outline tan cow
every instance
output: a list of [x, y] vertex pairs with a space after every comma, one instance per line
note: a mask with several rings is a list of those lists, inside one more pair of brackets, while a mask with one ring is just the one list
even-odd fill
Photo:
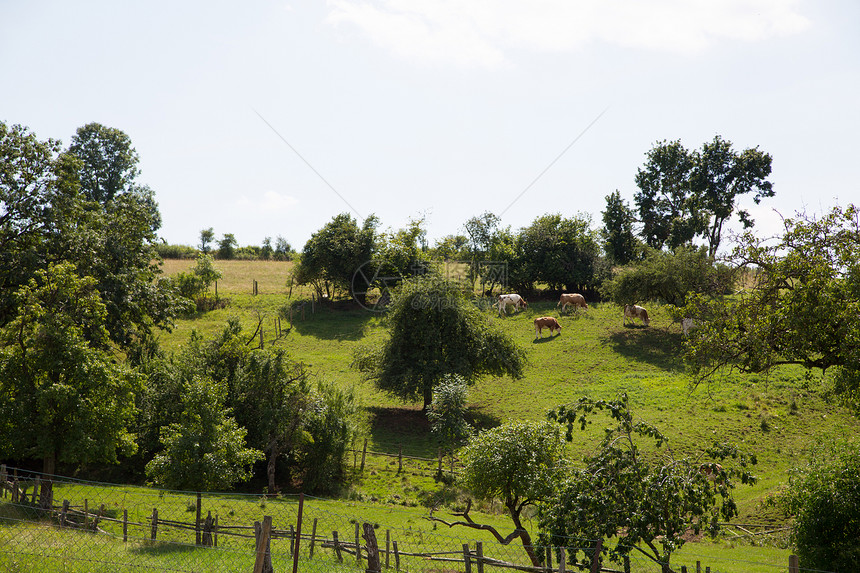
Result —
[[636, 305], [625, 305], [624, 310], [624, 325], [628, 324], [626, 319], [631, 318], [634, 322], [637, 318], [641, 319], [645, 326], [649, 326], [650, 320], [649, 321], [648, 311], [643, 307]]
[[567, 305], [573, 305], [574, 309], [581, 307], [587, 310], [588, 306], [583, 295], [576, 293], [562, 293], [557, 306], [561, 306], [561, 311], [564, 312]]
[[552, 317], [540, 317], [534, 319], [535, 330], [536, 334], [536, 339], [540, 336], [542, 339], [542, 328], [549, 328], [551, 337], [556, 330], [557, 330], [560, 336], [561, 327], [556, 318]]

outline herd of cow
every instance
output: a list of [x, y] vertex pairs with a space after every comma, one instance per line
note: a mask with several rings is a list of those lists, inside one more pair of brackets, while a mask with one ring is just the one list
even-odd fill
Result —
[[[516, 311], [529, 307], [526, 301], [520, 294], [512, 293], [510, 294], [499, 294], [497, 302], [499, 316], [506, 315], [508, 307], [513, 306]], [[648, 311], [643, 307], [636, 305], [625, 305], [623, 313], [623, 319], [625, 326], [630, 318], [634, 323], [636, 319], [641, 320], [644, 326], [649, 326], [650, 322]], [[569, 305], [576, 309], [580, 308], [588, 309], [588, 305], [583, 295], [576, 293], [563, 293], [557, 305], [563, 313]], [[555, 317], [540, 317], [534, 319], [536, 338], [541, 337], [543, 329], [548, 329], [551, 337], [556, 331], [561, 332], [561, 326]], [[690, 329], [698, 326], [692, 318], [685, 318], [680, 322], [685, 337]]]

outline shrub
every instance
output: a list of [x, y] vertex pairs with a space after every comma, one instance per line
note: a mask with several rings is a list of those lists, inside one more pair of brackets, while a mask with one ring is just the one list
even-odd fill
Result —
[[193, 247], [187, 245], [161, 244], [155, 244], [155, 250], [162, 259], [190, 259], [194, 258], [198, 255], [198, 251]]

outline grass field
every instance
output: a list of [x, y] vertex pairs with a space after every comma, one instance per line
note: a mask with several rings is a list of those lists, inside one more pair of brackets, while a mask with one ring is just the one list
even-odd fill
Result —
[[[803, 462], [816, 442], [856, 435], [860, 425], [851, 413], [823, 398], [815, 380], [806, 380], [804, 370], [786, 367], [768, 377], [734, 374], [694, 389], [683, 365], [681, 331], [665, 309], [650, 305], [651, 327], [622, 325], [621, 309], [611, 304], [591, 303], [588, 310], [559, 314], [553, 300], [531, 300], [527, 311], [500, 318], [494, 308], [485, 311], [487, 317], [511, 335], [528, 352], [529, 364], [522, 379], [485, 377], [470, 389], [469, 412], [476, 425], [486, 427], [514, 419], [541, 419], [547, 410], [583, 397], [612, 398], [626, 392], [635, 415], [656, 425], [670, 438], [670, 446], [677, 455], [696, 455], [715, 441], [731, 440], [758, 457], [758, 484], [738, 487], [734, 492], [742, 514], [737, 523], [780, 524], [784, 518], [762, 503], [787, 483], [787, 470]], [[193, 329], [207, 336], [221, 329], [228, 318], [237, 317], [250, 336], [260, 319], [263, 325], [264, 344], [286, 348], [294, 359], [307, 363], [314, 375], [357, 389], [368, 414], [371, 430], [368, 448], [374, 451], [435, 458], [437, 448], [417, 403], [404, 403], [377, 390], [349, 365], [356, 348], [380, 343], [386, 335], [384, 317], [348, 301], [307, 305], [303, 316], [294, 312], [292, 324], [282, 315], [282, 336], [275, 336], [280, 308], [310, 296], [310, 291], [288, 285], [291, 263], [271, 262], [215, 261], [224, 276], [218, 283], [219, 296], [230, 299], [228, 307], [179, 321], [174, 330], [159, 337], [166, 349], [176, 349], [186, 342]], [[392, 527], [430, 531], [432, 524], [420, 518], [427, 510], [419, 505], [441, 487], [426, 471], [392, 472], [390, 459], [370, 457], [365, 472], [355, 476], [343, 501], [330, 501], [330, 511], [348, 515], [357, 499], [385, 514]], [[727, 561], [719, 571], [773, 571], [776, 566], [785, 567], [789, 550], [782, 545], [785, 537], [752, 545], [746, 542], [690, 543], [677, 555], [709, 562]], [[592, 428], [576, 434], [570, 449], [575, 458], [593, 449], [604, 421], [597, 418]], [[532, 322], [536, 316], [557, 316], [563, 328], [561, 335], [535, 340]], [[167, 275], [192, 267], [194, 261], [165, 261], [164, 270]], [[473, 538], [472, 530], [457, 529], [450, 534]], [[504, 525], [504, 519], [490, 513], [485, 519]], [[253, 281], [257, 281], [259, 295], [252, 295]]]

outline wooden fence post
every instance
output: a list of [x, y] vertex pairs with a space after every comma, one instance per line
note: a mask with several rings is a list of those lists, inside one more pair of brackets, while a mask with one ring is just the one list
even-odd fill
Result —
[[339, 562], [343, 562], [343, 560], [338, 539], [338, 534], [337, 530], [332, 532], [333, 542], [333, 547]]
[[701, 573], [701, 563], [702, 562], [698, 561], [696, 563], [696, 571], [697, 573]]
[[482, 542], [478, 541], [476, 543], [476, 555], [477, 573], [483, 573], [484, 569], [483, 546]]
[[559, 570], [558, 568], [559, 573], [566, 573], [566, 554], [565, 547], [559, 547]]
[[196, 501], [196, 508], [195, 531], [195, 545], [200, 546], [202, 542], [201, 535], [201, 524], [202, 502], [202, 496], [201, 492], [197, 492]]
[[2, 464], [0, 467], [0, 495], [4, 500], [6, 496], [6, 488], [7, 474], [6, 465]]
[[63, 501], [61, 513], [60, 524], [62, 528], [66, 526], [67, 515], [70, 503], [67, 499]]
[[551, 573], [553, 569], [552, 562], [552, 549], [550, 545], [549, 545], [547, 546], [546, 547], [546, 568], [549, 573]]
[[390, 539], [390, 530], [386, 528], [386, 537], [385, 560], [385, 567], [386, 569], [390, 568]]
[[403, 467], [402, 458], [403, 460], [402, 451], [402, 444], [399, 445], [398, 460], [398, 474], [402, 472]]
[[214, 520], [211, 514], [211, 510], [207, 512], [207, 516], [203, 523], [201, 542], [202, 546], [213, 547], [213, 530]]
[[272, 525], [272, 516], [265, 516], [262, 525], [258, 522], [254, 523], [256, 542], [256, 557], [254, 569], [254, 573], [273, 573], [273, 568], [271, 560], [270, 544]]
[[[631, 569], [630, 560], [629, 554], [625, 554], [623, 559], [624, 573], [631, 573]], [[682, 566], [682, 571], [683, 573], [687, 573], [686, 570], [686, 566]]]
[[128, 540], [128, 510], [124, 508], [123, 517], [123, 542], [127, 542]]
[[365, 461], [367, 449], [367, 438], [365, 438], [364, 441], [360, 468], [360, 472], [363, 472], [365, 467]]
[[151, 541], [156, 541], [157, 532], [158, 518], [158, 509], [154, 507], [151, 520]]
[[313, 558], [313, 554], [316, 534], [318, 518], [314, 518], [312, 529], [312, 532], [310, 540], [309, 555], [310, 560]]
[[398, 548], [398, 544], [396, 540], [392, 542], [395, 559], [395, 568], [396, 572], [400, 572], [400, 556]]
[[378, 545], [373, 525], [370, 523], [365, 522], [363, 525], [363, 537], [366, 543], [367, 564], [366, 573], [381, 573]]
[[216, 515], [214, 519], [213, 528], [213, 547], [217, 548], [218, 544], [218, 516]]
[[799, 557], [796, 555], [789, 555], [789, 573], [800, 573], [799, 561]]
[[88, 499], [84, 498], [84, 529], [88, 529], [89, 525], [88, 512]]
[[355, 545], [356, 552], [355, 554], [356, 558], [356, 562], [360, 567], [361, 561], [361, 547], [359, 539], [360, 539], [360, 533], [359, 531], [360, 527], [358, 522], [355, 522]]
[[597, 544], [593, 558], [591, 568], [591, 573], [599, 573], [601, 569], [600, 558], [603, 543], [603, 539], [601, 538], [597, 540]]
[[464, 561], [465, 569], [465, 573], [471, 573], [471, 562], [470, 557], [469, 546], [467, 543], [462, 545]]
[[303, 517], [303, 509], [304, 493], [300, 493], [297, 517], [295, 544], [295, 551], [293, 555], [293, 573], [298, 573], [298, 563]]

